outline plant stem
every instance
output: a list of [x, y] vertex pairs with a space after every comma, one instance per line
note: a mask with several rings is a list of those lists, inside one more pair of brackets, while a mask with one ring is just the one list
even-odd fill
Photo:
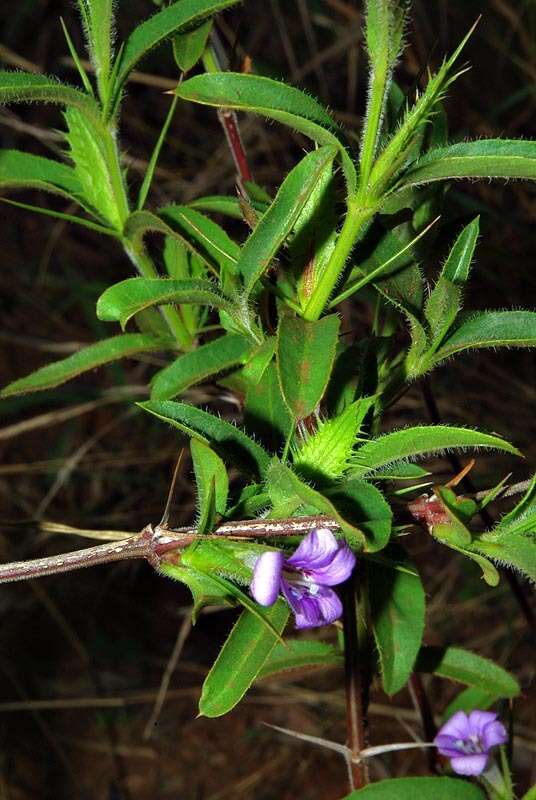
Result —
[[319, 281], [313, 290], [303, 313], [304, 320], [316, 321], [321, 315], [329, 299], [339, 280], [349, 256], [360, 233], [376, 212], [377, 208], [376, 204], [361, 206], [355, 198], [349, 198], [347, 214], [331, 257]]
[[[419, 673], [415, 672], [410, 677], [409, 688], [413, 703], [421, 718], [421, 725], [423, 737], [426, 742], [432, 742], [435, 737], [437, 730], [429, 700], [420, 675]], [[427, 752], [429, 767], [432, 773], [439, 773], [437, 757], [437, 750], [431, 747]]]
[[[193, 527], [170, 529], [166, 527], [147, 525], [141, 532], [121, 540], [54, 556], [0, 564], [0, 583], [31, 579], [48, 575], [72, 571], [83, 568], [120, 560], [144, 558], [156, 567], [163, 556], [168, 553], [174, 553], [190, 545], [198, 538], [197, 529]], [[334, 531], [339, 530], [339, 524], [331, 518], [316, 515], [312, 516], [273, 520], [258, 519], [228, 522], [218, 527], [212, 536], [219, 538], [226, 537], [233, 539], [273, 539], [307, 533], [313, 528], [326, 527]], [[206, 533], [202, 539], [211, 538]]]
[[363, 605], [359, 596], [364, 587], [359, 587], [355, 571], [343, 588], [343, 615], [345, 666], [345, 680], [347, 727], [347, 745], [352, 754], [349, 766], [350, 789], [362, 789], [368, 782], [368, 768], [366, 760], [359, 761], [361, 753], [367, 746], [367, 722], [366, 713], [368, 702], [368, 659], [365, 647], [367, 637], [364, 621]]

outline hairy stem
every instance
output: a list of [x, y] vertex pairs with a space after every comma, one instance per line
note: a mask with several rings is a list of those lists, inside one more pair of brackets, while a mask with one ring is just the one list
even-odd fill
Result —
[[349, 256], [360, 234], [376, 212], [377, 208], [375, 204], [362, 207], [354, 198], [350, 198], [348, 205], [348, 211], [331, 257], [323, 272], [322, 276], [314, 288], [303, 313], [303, 317], [307, 320], [314, 321], [319, 319], [335, 288], [342, 274]]

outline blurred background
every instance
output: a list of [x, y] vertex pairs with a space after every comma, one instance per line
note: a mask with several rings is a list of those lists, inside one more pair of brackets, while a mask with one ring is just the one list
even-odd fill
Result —
[[[128, 562], [0, 588], [0, 800], [170, 800], [281, 799], [335, 800], [347, 791], [344, 762], [335, 754], [283, 737], [261, 724], [267, 722], [343, 742], [345, 719], [342, 676], [332, 672], [259, 684], [238, 709], [222, 720], [196, 719], [199, 686], [234, 618], [232, 612], [203, 614], [192, 632], [189, 628], [190, 598], [186, 588], [157, 576], [146, 563]], [[0, 560], [5, 561], [56, 553], [94, 544], [85, 538], [44, 532], [39, 520], [90, 529], [136, 531], [161, 517], [176, 456], [187, 443], [169, 428], [132, 409], [132, 398], [142, 398], [157, 360], [152, 356], [97, 371], [53, 391], [0, 402]], [[114, 332], [94, 317], [95, 300], [106, 286], [131, 274], [131, 267], [116, 243], [92, 232], [0, 204], [1, 270], [0, 385]], [[398, 79], [404, 91], [412, 91], [458, 42], [479, 15], [483, 17], [464, 54], [473, 68], [452, 87], [447, 104], [452, 138], [536, 136], [536, 1], [520, 0], [415, 0]], [[319, 97], [357, 141], [366, 97], [365, 61], [362, 49], [362, 4], [357, 0], [247, 0], [218, 21], [218, 30], [236, 69], [250, 56], [257, 72], [289, 80]], [[476, 569], [417, 533], [411, 544], [428, 592], [427, 644], [463, 644], [515, 671], [525, 696], [515, 703], [515, 764], [522, 788], [536, 781], [534, 661], [530, 632], [505, 580], [495, 591], [483, 584]], [[507, 308], [533, 305], [536, 283], [536, 194], [533, 184], [484, 182], [452, 185], [432, 274], [461, 224], [480, 212], [482, 235], [467, 308]], [[536, 460], [535, 363], [532, 353], [502, 350], [499, 354], [467, 354], [436, 373], [432, 382], [443, 421], [477, 426], [506, 436], [526, 453], [525, 463], [494, 454], [480, 457], [473, 474], [478, 488], [488, 488], [512, 470], [517, 481], [533, 472]], [[157, 169], [152, 198], [155, 204], [187, 201], [202, 194], [235, 193], [235, 170], [214, 112], [183, 104], [174, 120]], [[4, 67], [43, 71], [77, 82], [58, 20], [62, 16], [80, 53], [83, 49], [75, 5], [65, 0], [4, 0], [0, 8], [0, 59]], [[126, 152], [129, 184], [139, 185], [170, 101], [164, 92], [179, 80], [168, 46], [153, 52], [128, 88], [120, 134]], [[256, 181], [273, 191], [302, 152], [304, 140], [285, 129], [250, 117], [241, 117], [241, 131]], [[61, 150], [59, 109], [34, 105], [0, 109], [1, 145], [55, 157]], [[420, 727], [408, 693], [402, 692], [389, 701], [375, 687], [371, 712], [371, 742], [407, 741]], [[413, 752], [373, 760], [373, 778], [427, 773], [426, 756]], [[187, 450], [174, 500], [172, 524], [189, 524], [196, 513]], [[429, 420], [418, 385], [395, 406], [386, 422], [390, 427]], [[149, 0], [118, 1], [118, 27], [121, 38], [156, 7]], [[202, 387], [189, 396], [231, 415], [237, 412], [214, 387]], [[455, 694], [457, 688], [434, 679], [426, 683], [438, 713]], [[453, 474], [447, 461], [430, 462], [440, 481]], [[29, 193], [18, 199], [47, 205], [58, 201]], [[170, 680], [164, 703], [158, 689], [164, 676]]]

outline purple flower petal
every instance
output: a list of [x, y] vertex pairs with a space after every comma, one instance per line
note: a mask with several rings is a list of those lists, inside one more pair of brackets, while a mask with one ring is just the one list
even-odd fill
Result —
[[347, 580], [350, 576], [356, 563], [356, 557], [346, 543], [339, 543], [339, 549], [335, 554], [330, 564], [320, 568], [308, 569], [307, 573], [314, 582], [320, 585], [329, 586], [335, 586]]
[[281, 580], [284, 559], [282, 551], [269, 551], [262, 554], [257, 560], [254, 567], [252, 580], [250, 586], [250, 590], [253, 597], [261, 606], [271, 606], [276, 600], [280, 592]]
[[488, 758], [487, 754], [470, 754], [468, 755], [461, 755], [451, 759], [451, 765], [454, 772], [460, 775], [469, 776], [476, 776], [481, 774], [485, 769], [487, 764]]
[[292, 556], [286, 560], [285, 564], [298, 571], [304, 572], [311, 581], [319, 585], [332, 586], [342, 583], [349, 577], [356, 563], [355, 555], [344, 541], [338, 541], [329, 529], [317, 529], [310, 532], [302, 541]]
[[468, 717], [468, 724], [473, 735], [481, 735], [484, 728], [486, 726], [491, 722], [495, 722], [498, 716], [495, 712], [484, 711], [477, 709], [472, 711], [471, 711]]
[[286, 560], [286, 564], [297, 570], [311, 570], [318, 569], [330, 564], [339, 549], [339, 544], [332, 532], [328, 529], [313, 529], [308, 535], [304, 537], [292, 556]]
[[483, 746], [484, 752], [488, 752], [492, 747], [504, 744], [508, 741], [508, 735], [506, 729], [500, 721], [495, 720], [486, 724], [482, 730], [481, 739]]
[[317, 627], [332, 623], [342, 615], [342, 603], [334, 591], [328, 588], [314, 586], [294, 585], [282, 579], [281, 589], [295, 616], [295, 625], [297, 629]]
[[441, 736], [448, 736], [456, 739], [463, 740], [467, 739], [473, 732], [467, 715], [464, 711], [458, 711], [443, 725], [439, 731], [435, 741]]

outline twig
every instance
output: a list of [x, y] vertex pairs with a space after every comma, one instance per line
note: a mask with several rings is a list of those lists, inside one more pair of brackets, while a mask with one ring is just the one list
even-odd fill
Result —
[[167, 693], [171, 679], [178, 662], [187, 638], [191, 630], [192, 624], [192, 608], [188, 613], [182, 618], [173, 650], [165, 669], [151, 715], [145, 727], [143, 734], [143, 739], [147, 740], [151, 737], [161, 712]]
[[[154, 527], [149, 524], [140, 533], [125, 539], [58, 555], [29, 560], [0, 564], [0, 583], [16, 581], [56, 574], [116, 561], [140, 558], [144, 558], [157, 569], [164, 554], [185, 548], [199, 537], [194, 526], [173, 529], [158, 525]], [[335, 520], [320, 515], [276, 520], [264, 520], [260, 519], [230, 522], [218, 527], [213, 534], [214, 538], [226, 537], [237, 539], [267, 538], [267, 539], [298, 535], [309, 531], [315, 527], [326, 527], [332, 530], [339, 530], [339, 525]]]
[[343, 588], [343, 614], [345, 665], [345, 680], [347, 731], [347, 745], [350, 757], [347, 763], [351, 790], [360, 789], [368, 783], [368, 767], [365, 762], [361, 761], [361, 753], [366, 747], [366, 713], [367, 693], [363, 684], [363, 665], [361, 661], [360, 645], [358, 631], [359, 621], [357, 615], [358, 592], [357, 577], [353, 574]]

